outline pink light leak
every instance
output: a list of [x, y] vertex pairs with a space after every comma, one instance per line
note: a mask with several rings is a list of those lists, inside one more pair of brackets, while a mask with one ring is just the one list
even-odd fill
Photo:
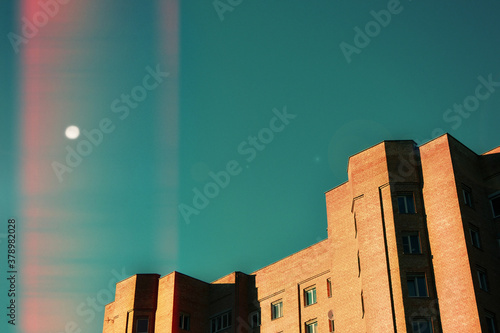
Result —
[[179, 46], [180, 30], [179, 16], [180, 12], [178, 0], [157, 1], [159, 7], [157, 20], [159, 32], [158, 51], [159, 62], [162, 69], [170, 73], [165, 85], [160, 88], [165, 92], [160, 94], [160, 99], [157, 113], [158, 117], [156, 132], [157, 161], [158, 160], [156, 177], [162, 189], [163, 194], [158, 196], [156, 205], [157, 209], [157, 220], [161, 222], [157, 235], [158, 239], [154, 242], [158, 247], [157, 251], [164, 254], [165, 258], [170, 261], [175, 261], [178, 256], [178, 212], [177, 208], [178, 202], [178, 183], [179, 173], [178, 169], [179, 157], [179, 62], [180, 50]]
[[51, 162], [60, 149], [60, 145], [57, 140], [60, 135], [60, 128], [64, 126], [60, 118], [61, 110], [68, 109], [69, 103], [60, 97], [65, 90], [65, 78], [60, 67], [72, 52], [71, 48], [64, 45], [67, 36], [73, 34], [72, 23], [76, 17], [84, 13], [81, 7], [85, 5], [86, 1], [74, 1], [51, 8], [49, 13], [41, 7], [39, 0], [22, 0], [20, 13], [23, 26], [28, 21], [31, 25], [31, 31], [26, 34], [25, 29], [20, 29], [20, 33], [27, 39], [26, 43], [20, 45], [22, 98], [20, 139], [22, 152], [21, 189], [21, 210], [22, 230], [20, 241], [22, 247], [19, 271], [22, 294], [19, 301], [19, 325], [22, 332], [33, 333], [58, 332], [62, 330], [61, 322], [66, 323], [68, 315], [56, 310], [64, 307], [65, 298], [53, 291], [53, 277], [63, 277], [67, 274], [62, 267], [49, 260], [50, 256], [62, 250], [61, 243], [57, 242], [57, 234], [43, 231], [53, 219], [55, 212], [50, 210], [50, 200], [61, 188], [51, 168]]

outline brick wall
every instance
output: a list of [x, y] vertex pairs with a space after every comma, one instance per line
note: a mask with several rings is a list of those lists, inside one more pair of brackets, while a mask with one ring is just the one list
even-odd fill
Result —
[[428, 224], [430, 244], [433, 256], [433, 260], [442, 326], [444, 332], [481, 332], [470, 265], [459, 201], [459, 197], [450, 150], [449, 136], [444, 135], [420, 147], [424, 183], [423, 192]]
[[[412, 321], [419, 318], [431, 319], [434, 332], [479, 332], [486, 329], [486, 313], [500, 314], [499, 303], [500, 295], [499, 218], [493, 219], [488, 197], [500, 190], [500, 147], [479, 156], [447, 134], [418, 148], [413, 141], [385, 141], [350, 157], [348, 167], [349, 180], [325, 193], [329, 238], [248, 275], [241, 272], [233, 272], [209, 284], [174, 271], [161, 278], [155, 274], [139, 274], [117, 283], [115, 301], [106, 306], [103, 333], [129, 333], [134, 331], [136, 319], [143, 317], [150, 318], [150, 332], [184, 332], [179, 327], [180, 313], [190, 315], [190, 333], [209, 333], [211, 318], [231, 310], [231, 326], [222, 332], [232, 333], [283, 332], [305, 332], [307, 323], [317, 322], [318, 332], [329, 332], [329, 318], [334, 320], [336, 332], [411, 332]], [[425, 276], [427, 289], [424, 297], [409, 297], [408, 280], [413, 274]], [[403, 236], [409, 233], [418, 234], [420, 251], [416, 253], [404, 253]], [[398, 197], [402, 195], [410, 196], [416, 210], [410, 213], [398, 210]], [[482, 267], [488, 272], [490, 291], [480, 290], [477, 275], [477, 267]], [[478, 248], [472, 244], [469, 230], [472, 225], [480, 230], [482, 247]], [[272, 307], [278, 300], [283, 304], [283, 317], [272, 318]], [[471, 190], [473, 205], [469, 208], [463, 201], [463, 187]], [[315, 287], [316, 303], [306, 305], [306, 292]], [[260, 311], [261, 327], [252, 327], [252, 317]], [[332, 294], [328, 289], [327, 280], [331, 280]]]

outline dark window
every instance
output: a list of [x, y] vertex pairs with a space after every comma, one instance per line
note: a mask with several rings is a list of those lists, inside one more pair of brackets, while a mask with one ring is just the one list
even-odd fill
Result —
[[274, 319], [281, 318], [283, 315], [283, 304], [282, 300], [278, 300], [278, 301], [272, 303], [271, 306], [271, 315], [272, 319]]
[[428, 295], [427, 286], [426, 281], [425, 274], [412, 274], [407, 276], [407, 281], [409, 296], [412, 297], [427, 297]]
[[422, 253], [421, 251], [419, 233], [417, 232], [413, 232], [409, 233], [404, 233], [403, 236], [403, 252], [406, 254], [418, 254]]
[[149, 320], [147, 319], [138, 319], [136, 325], [136, 332], [139, 333], [148, 333], [148, 328]]
[[357, 223], [356, 216], [354, 213], [354, 221], [355, 233], [355, 237], [357, 237]]
[[500, 215], [500, 195], [498, 195], [490, 199], [493, 215], [495, 217], [499, 217]]
[[329, 298], [332, 297], [332, 285], [331, 280], [329, 277], [327, 280], [327, 295]]
[[467, 188], [468, 189], [464, 188], [463, 191], [464, 203], [466, 206], [473, 207], [472, 201], [472, 197], [471, 190]]
[[357, 254], [358, 268], [358, 278], [361, 274], [361, 268], [360, 261], [359, 250]]
[[258, 311], [251, 313], [251, 324], [252, 328], [256, 328], [256, 327], [260, 326], [261, 323], [260, 318], [260, 312]]
[[304, 293], [305, 304], [306, 306], [314, 304], [317, 302], [316, 295], [316, 289], [317, 288], [313, 287], [305, 290]]
[[399, 213], [402, 214], [414, 214], [415, 212], [415, 206], [414, 201], [413, 194], [403, 194], [405, 195], [400, 195], [397, 197], [398, 203]]
[[472, 245], [478, 248], [481, 248], [481, 245], [479, 231], [477, 228], [472, 227], [468, 230], [470, 231], [471, 241]]
[[179, 327], [180, 329], [189, 331], [190, 329], [190, 316], [187, 314], [182, 313], [180, 314]]
[[361, 291], [361, 301], [362, 313], [362, 317], [364, 317], [365, 311], [364, 302], [363, 291]]
[[487, 274], [486, 270], [482, 269], [483, 268], [478, 268], [477, 271], [479, 284], [479, 288], [485, 291], [487, 291], [489, 290]]
[[231, 326], [231, 315], [230, 311], [216, 316], [210, 319], [210, 321], [211, 333], [214, 333], [225, 329]]
[[486, 318], [487, 328], [488, 329], [487, 333], [496, 333], [498, 332], [497, 327], [496, 319], [494, 314], [489, 312], [486, 314]]
[[433, 332], [431, 320], [423, 318], [421, 319], [413, 319], [412, 322], [412, 332], [415, 333], [429, 333]]

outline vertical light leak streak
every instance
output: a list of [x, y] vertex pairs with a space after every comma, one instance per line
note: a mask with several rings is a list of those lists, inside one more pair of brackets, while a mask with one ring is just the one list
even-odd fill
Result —
[[[157, 204], [157, 221], [159, 228], [156, 241], [157, 250], [170, 266], [176, 262], [178, 254], [178, 212], [177, 214], [179, 174], [178, 170], [179, 158], [179, 58], [180, 51], [179, 46], [180, 23], [179, 18], [179, 4], [178, 0], [157, 1], [159, 7], [157, 19], [159, 32], [158, 57], [161, 69], [170, 73], [165, 85], [160, 88], [164, 91], [160, 95], [156, 112], [157, 116], [156, 140], [157, 154], [157, 180], [161, 190]], [[169, 272], [173, 267], [166, 267]]]
[[59, 7], [52, 7], [51, 16], [41, 7], [39, 0], [23, 0], [20, 6], [20, 16], [32, 23], [30, 35], [26, 43], [21, 45], [21, 116], [20, 120], [21, 150], [21, 220], [19, 245], [21, 249], [18, 264], [20, 290], [17, 328], [20, 327], [20, 332], [33, 333], [58, 332], [68, 319], [64, 305], [67, 300], [57, 294], [58, 284], [66, 278], [68, 273], [57, 261], [58, 254], [65, 250], [61, 241], [61, 235], [49, 230], [54, 230], [54, 221], [66, 213], [53, 199], [68, 185], [59, 183], [51, 167], [51, 163], [61, 152], [61, 139], [64, 117], [70, 109], [70, 101], [64, 99], [66, 78], [61, 68], [71, 55], [71, 48], [64, 44], [67, 36], [72, 34], [72, 18], [70, 14], [77, 15], [79, 11], [74, 2], [64, 5], [54, 2]]
[[[37, 286], [41, 275], [45, 273], [41, 264], [37, 259], [36, 253], [42, 249], [44, 239], [37, 235], [36, 228], [41, 222], [32, 198], [36, 196], [50, 188], [49, 177], [42, 177], [41, 172], [39, 158], [44, 138], [41, 125], [44, 107], [42, 100], [43, 90], [40, 80], [41, 72], [39, 64], [42, 60], [43, 56], [40, 39], [35, 36], [22, 46], [22, 94], [23, 98], [22, 105], [22, 175], [21, 179], [22, 185], [22, 202], [23, 232], [21, 236], [23, 251], [23, 256], [21, 262], [21, 283], [23, 292], [21, 306], [21, 330], [25, 332], [34, 332], [38, 324], [45, 321], [36, 308], [42, 307], [42, 301], [39, 297]], [[21, 15], [25, 18], [32, 18], [37, 11], [36, 1], [25, 0], [22, 4]]]

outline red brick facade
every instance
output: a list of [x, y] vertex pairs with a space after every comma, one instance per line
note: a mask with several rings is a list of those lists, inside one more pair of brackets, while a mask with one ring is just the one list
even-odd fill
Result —
[[348, 165], [348, 181], [326, 193], [328, 238], [286, 258], [249, 274], [235, 272], [211, 283], [207, 283], [177, 272], [161, 277], [155, 274], [139, 274], [117, 283], [115, 301], [106, 306], [103, 333], [232, 332], [301, 332], [446, 332], [499, 332], [500, 300], [500, 147], [481, 155], [476, 154], [449, 135], [446, 134], [419, 147], [412, 141], [385, 141], [350, 157]]

